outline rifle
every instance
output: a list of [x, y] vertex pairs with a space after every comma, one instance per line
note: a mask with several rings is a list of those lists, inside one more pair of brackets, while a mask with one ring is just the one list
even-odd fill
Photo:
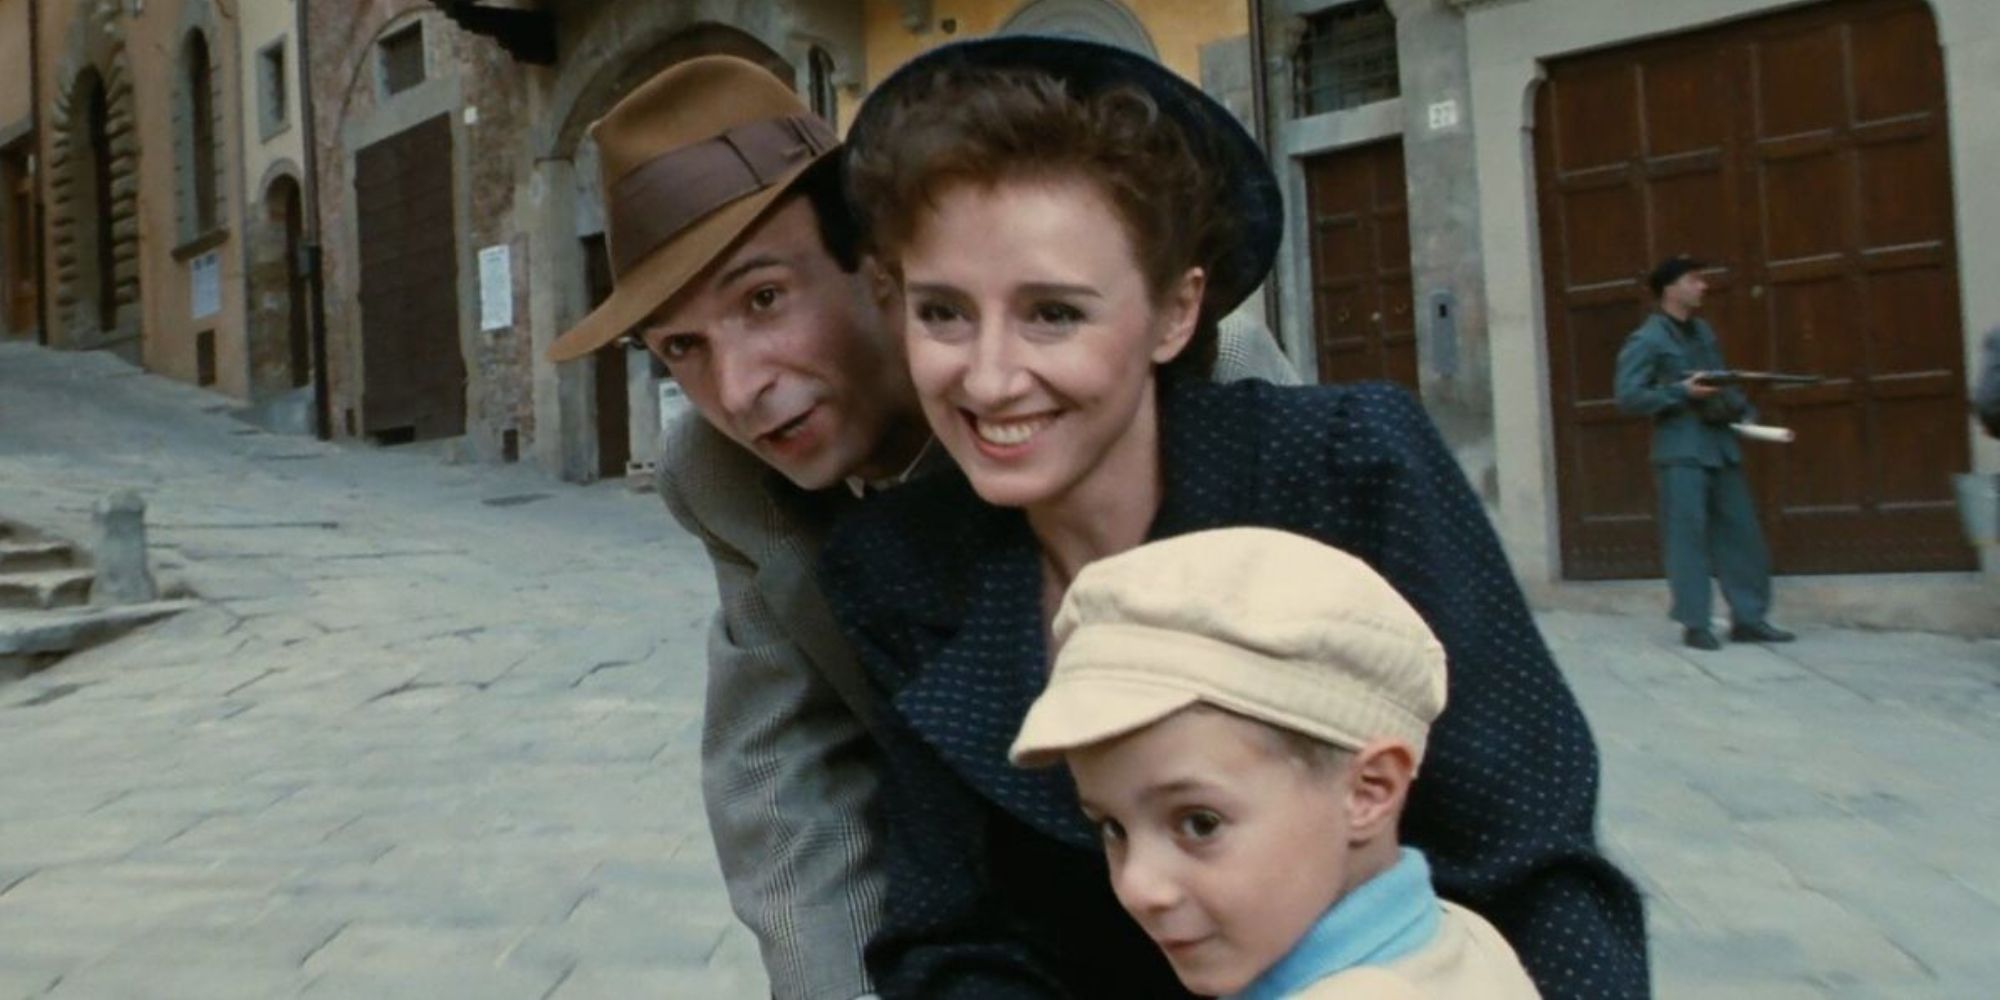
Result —
[[1781, 384], [1796, 385], [1816, 384], [1824, 380], [1824, 376], [1809, 374], [1797, 374], [1736, 370], [1694, 372], [1691, 377], [1703, 383], [1717, 385]]

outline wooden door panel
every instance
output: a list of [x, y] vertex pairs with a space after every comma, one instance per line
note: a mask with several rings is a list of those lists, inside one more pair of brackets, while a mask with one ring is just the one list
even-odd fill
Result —
[[1727, 120], [1714, 112], [1729, 98], [1728, 82], [1718, 68], [1717, 53], [1701, 48], [1671, 49], [1642, 61], [1644, 85], [1637, 97], [1643, 106], [1645, 154], [1656, 162], [1686, 154], [1708, 154], [1728, 145]]
[[1570, 194], [1571, 212], [1566, 214], [1563, 245], [1570, 258], [1566, 276], [1575, 288], [1630, 280], [1635, 270], [1643, 270], [1643, 247], [1635, 247], [1630, 234], [1641, 230], [1645, 213], [1643, 202], [1626, 177], [1577, 185]]
[[442, 114], [356, 152], [354, 178], [361, 266], [363, 433], [391, 433], [405, 440], [455, 436], [464, 432], [466, 373], [459, 337], [450, 119]]
[[1749, 469], [1780, 573], [1867, 572], [1970, 568], [1975, 560], [1952, 524], [1949, 474], [1965, 467], [1963, 356], [1942, 70], [1934, 20], [1920, 0], [1833, 0], [1794, 11], [1555, 63], [1537, 99], [1536, 150], [1565, 574], [1575, 579], [1658, 574], [1646, 424], [1609, 407], [1611, 358], [1651, 305], [1641, 279], [1651, 261], [1678, 251], [1718, 262], [1704, 314], [1716, 326], [1733, 365], [1821, 372], [1824, 384], [1764, 391], [1756, 398], [1763, 420], [1796, 428], [1799, 440], [1787, 448], [1748, 446]]
[[1389, 378], [1415, 391], [1419, 383], [1403, 153], [1399, 140], [1314, 157], [1305, 163], [1313, 274], [1314, 327], [1321, 380], [1327, 383]]
[[1565, 174], [1579, 174], [1597, 167], [1614, 167], [1622, 173], [1628, 164], [1642, 153], [1638, 122], [1629, 113], [1638, 95], [1637, 81], [1628, 66], [1595, 61], [1575, 64], [1559, 89], [1544, 88], [1544, 96], [1553, 95], [1555, 105], [1550, 120], [1564, 122], [1590, 122], [1587, 128], [1557, 129], [1551, 151], [1557, 169]]
[[1760, 135], [1771, 138], [1837, 130], [1845, 124], [1843, 28], [1838, 24], [1819, 24], [1800, 29], [1781, 28], [1767, 31], [1751, 48], [1754, 79], [1751, 93]]

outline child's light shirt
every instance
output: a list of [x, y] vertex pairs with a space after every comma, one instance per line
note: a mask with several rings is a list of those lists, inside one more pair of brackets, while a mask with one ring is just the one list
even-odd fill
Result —
[[1492, 926], [1472, 911], [1437, 898], [1427, 862], [1420, 851], [1404, 847], [1396, 865], [1358, 887], [1328, 910], [1288, 953], [1233, 1000], [1404, 1000], [1538, 1000], [1539, 995], [1511, 949]]

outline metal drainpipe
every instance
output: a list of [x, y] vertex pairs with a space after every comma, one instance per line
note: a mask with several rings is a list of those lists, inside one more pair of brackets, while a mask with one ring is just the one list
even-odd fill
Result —
[[[1265, 21], [1263, 0], [1248, 0], [1253, 130], [1253, 136], [1279, 178], [1281, 192], [1284, 186], [1281, 165], [1272, 154], [1270, 138], [1268, 79], [1265, 51]], [[1280, 289], [1284, 267], [1281, 260], [1272, 269], [1267, 279], [1264, 300], [1265, 324], [1274, 334], [1282, 348], [1286, 342], [1281, 326]]]
[[32, 227], [33, 263], [36, 303], [37, 344], [46, 346], [50, 341], [49, 312], [50, 287], [46, 279], [45, 224], [45, 207], [48, 202], [43, 127], [40, 34], [40, 0], [29, 0], [28, 9], [30, 52], [29, 66], [31, 101], [31, 131], [30, 158], [35, 194], [26, 224]]
[[299, 95], [304, 163], [301, 198], [303, 215], [300, 251], [305, 259], [299, 262], [307, 280], [308, 291], [306, 307], [313, 372], [315, 435], [322, 440], [330, 439], [332, 432], [331, 402], [328, 381], [320, 213], [314, 97], [312, 81], [309, 18], [310, 0], [298, 0], [295, 6], [295, 29], [298, 51]]

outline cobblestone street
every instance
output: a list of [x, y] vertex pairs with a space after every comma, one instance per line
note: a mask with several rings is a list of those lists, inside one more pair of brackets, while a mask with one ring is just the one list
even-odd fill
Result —
[[[440, 447], [352, 448], [265, 434], [228, 416], [225, 398], [135, 371], [110, 357], [0, 344], [0, 515], [88, 543], [91, 505], [116, 488], [144, 493], [157, 574], [193, 588], [195, 609], [0, 688], [0, 998], [202, 997], [755, 998], [766, 992], [753, 941], [731, 916], [704, 825], [697, 776], [704, 628], [714, 595], [705, 559], [650, 494], [556, 483], [525, 466], [455, 465]], [[1543, 626], [1586, 706], [1605, 754], [1605, 841], [1649, 891], [1658, 993], [1664, 997], [1984, 997], [2000, 974], [2000, 643], [1918, 634], [1807, 630], [1796, 646], [1685, 653], [1666, 619], [1552, 613]]]

